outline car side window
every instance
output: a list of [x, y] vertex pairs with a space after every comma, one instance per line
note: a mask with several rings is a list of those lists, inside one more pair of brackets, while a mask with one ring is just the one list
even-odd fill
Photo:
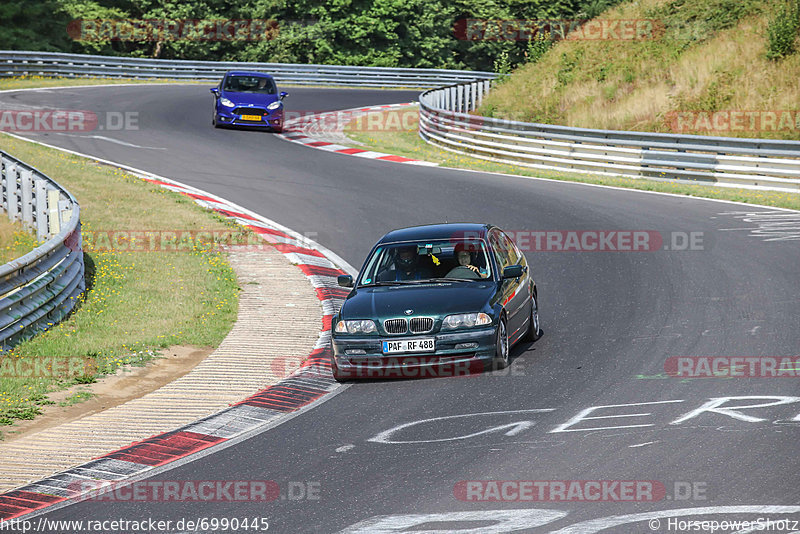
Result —
[[510, 265], [518, 264], [520, 261], [520, 256], [519, 252], [514, 243], [506, 234], [502, 232], [498, 232], [501, 244], [505, 250], [506, 250]]
[[502, 243], [498, 231], [492, 231], [489, 236], [489, 241], [495, 256], [497, 262], [501, 274], [504, 268], [509, 265], [509, 258], [508, 253]]

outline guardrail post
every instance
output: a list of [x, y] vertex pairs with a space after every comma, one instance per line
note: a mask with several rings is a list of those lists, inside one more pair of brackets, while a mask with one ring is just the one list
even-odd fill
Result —
[[18, 177], [18, 167], [15, 163], [8, 167], [7, 166], [6, 181], [6, 210], [8, 218], [12, 222], [17, 222], [20, 217], [20, 203]]
[[59, 234], [60, 230], [59, 203], [60, 192], [56, 189], [47, 189], [47, 197], [46, 204], [47, 202], [48, 220], [49, 224], [48, 230], [51, 235]]
[[64, 199], [58, 200], [58, 205], [60, 224], [62, 226], [66, 225], [69, 221], [72, 213], [71, 201]]
[[21, 184], [21, 213], [22, 221], [29, 230], [33, 225], [32, 202], [32, 192], [33, 184], [32, 171], [28, 169], [25, 169], [20, 172]]
[[36, 223], [37, 238], [40, 242], [46, 240], [48, 233], [47, 201], [46, 199], [47, 193], [46, 184], [46, 180], [37, 177], [34, 182], [34, 190], [35, 202], [33, 206]]
[[2, 165], [2, 169], [0, 172], [0, 204], [2, 205], [2, 209], [7, 212], [8, 210], [7, 193], [7, 176], [10, 171], [11, 161], [5, 158], [1, 158]]

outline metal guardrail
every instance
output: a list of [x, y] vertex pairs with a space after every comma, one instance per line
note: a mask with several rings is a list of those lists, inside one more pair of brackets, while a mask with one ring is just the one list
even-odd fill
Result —
[[40, 52], [16, 51], [0, 51], [0, 77], [21, 76], [102, 77], [144, 79], [150, 78], [207, 81], [219, 81], [227, 70], [247, 70], [264, 71], [273, 75], [278, 83], [297, 85], [339, 85], [343, 86], [428, 88], [480, 79], [491, 79], [497, 75], [489, 72], [440, 69], [425, 69], [264, 63], [170, 60]]
[[426, 141], [446, 150], [486, 160], [540, 169], [673, 181], [678, 180], [728, 186], [800, 192], [800, 141], [769, 140], [588, 129], [504, 120], [468, 114], [478, 107], [490, 88], [491, 81], [484, 80], [453, 85], [426, 91], [420, 97], [420, 113], [419, 134]]
[[80, 212], [76, 199], [65, 189], [41, 172], [0, 150], [0, 181], [2, 185], [2, 207], [12, 222], [20, 221], [24, 226], [35, 230], [38, 240], [45, 242], [31, 252], [0, 267], [0, 345], [5, 349], [60, 321], [73, 309], [85, 287], [83, 253], [81, 249]]
[[229, 69], [268, 70], [279, 83], [301, 85], [334, 85], [370, 87], [409, 87], [434, 88], [420, 95], [420, 134], [423, 139], [444, 149], [488, 160], [541, 169], [662, 180], [680, 180], [730, 186], [761, 188], [800, 192], [800, 142], [588, 129], [512, 121], [470, 115], [490, 88], [494, 73], [475, 71], [288, 64], [169, 60], [21, 51], [0, 51], [0, 77], [27, 75], [78, 77], [159, 78], [216, 81]]

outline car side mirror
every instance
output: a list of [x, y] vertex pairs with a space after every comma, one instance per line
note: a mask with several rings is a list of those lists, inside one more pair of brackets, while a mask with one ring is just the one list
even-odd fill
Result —
[[503, 268], [502, 278], [505, 279], [520, 278], [525, 272], [525, 267], [521, 265], [511, 265]]
[[287, 92], [280, 92], [279, 97], [280, 100], [282, 100], [289, 95]]
[[351, 288], [354, 284], [353, 281], [353, 277], [350, 275], [339, 275], [337, 278], [337, 282], [339, 286]]
[[218, 97], [219, 95], [219, 89], [216, 87], [212, 87], [214, 88], [210, 88], [210, 92], [216, 96]]

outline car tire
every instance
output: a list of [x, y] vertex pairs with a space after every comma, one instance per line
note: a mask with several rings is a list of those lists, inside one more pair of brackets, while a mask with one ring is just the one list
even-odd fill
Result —
[[531, 309], [528, 330], [525, 337], [525, 341], [534, 342], [541, 338], [541, 330], [540, 321], [538, 313], [538, 298], [534, 293], [531, 298]]
[[283, 127], [281, 126], [277, 127], [273, 127], [272, 130], [273, 133], [279, 134], [283, 132]]
[[510, 351], [508, 335], [505, 318], [501, 318], [497, 328], [495, 348], [496, 347], [494, 362], [497, 369], [505, 369], [510, 363]]
[[215, 117], [212, 117], [212, 126], [215, 128], [220, 128], [220, 124], [217, 122]]
[[334, 380], [339, 383], [346, 383], [348, 380], [340, 371], [336, 365], [335, 358], [331, 355], [331, 369]]

